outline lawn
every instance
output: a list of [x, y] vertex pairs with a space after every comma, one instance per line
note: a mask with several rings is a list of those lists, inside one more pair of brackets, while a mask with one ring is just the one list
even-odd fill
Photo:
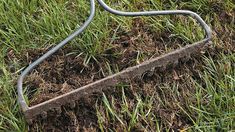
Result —
[[[184, 9], [193, 11], [199, 14], [213, 30], [213, 36], [212, 43], [207, 50], [190, 58], [188, 62], [183, 62], [174, 68], [169, 68], [163, 71], [156, 71], [150, 76], [143, 76], [143, 78], [130, 80], [130, 83], [121, 83], [110, 90], [95, 94], [79, 100], [73, 109], [62, 107], [62, 113], [52, 115], [44, 119], [39, 119], [31, 125], [27, 124], [17, 102], [16, 83], [20, 73], [27, 65], [64, 39], [83, 23], [89, 15], [89, 1], [82, 0], [58, 0], [54, 1], [40, 0], [1, 0], [0, 5], [0, 120], [0, 131], [231, 131], [235, 129], [235, 3], [231, 0], [184, 0], [180, 1], [164, 0], [121, 0], [117, 1], [105, 0], [109, 5], [118, 10], [129, 11]], [[132, 17], [115, 16], [103, 10], [96, 1], [96, 16], [85, 32], [76, 38], [40, 65], [25, 79], [24, 90], [28, 102], [31, 106], [90, 83], [106, 76], [111, 75], [128, 67], [139, 64], [144, 61], [171, 51], [200, 40], [204, 37], [204, 33], [195, 20], [188, 17], [180, 16]]]

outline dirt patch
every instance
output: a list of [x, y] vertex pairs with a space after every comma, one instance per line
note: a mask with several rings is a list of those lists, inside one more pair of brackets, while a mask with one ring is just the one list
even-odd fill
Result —
[[[189, 127], [194, 124], [182, 110], [183, 109], [187, 110], [187, 106], [191, 103], [195, 103], [198, 101], [194, 97], [195, 90], [194, 85], [191, 79], [199, 80], [197, 82], [203, 85], [203, 82], [200, 82], [200, 76], [199, 71], [203, 70], [202, 63], [202, 57], [198, 56], [194, 56], [194, 58], [190, 60], [186, 63], [180, 63], [176, 68], [172, 69], [168, 69], [164, 72], [160, 71], [155, 71], [152, 76], [145, 76], [141, 79], [137, 78], [130, 81], [124, 89], [126, 97], [126, 100], [129, 106], [130, 111], [133, 111], [135, 109], [137, 102], [135, 98], [137, 94], [143, 101], [148, 97], [153, 97], [153, 100], [151, 112], [158, 120], [154, 120], [151, 118], [148, 120], [143, 119], [139, 119], [137, 124], [132, 127], [131, 131], [153, 131], [157, 130], [156, 123], [163, 124], [163, 130], [168, 129], [178, 131]], [[110, 89], [111, 90], [104, 91], [109, 101], [114, 100], [113, 104], [117, 113], [121, 114], [122, 119], [121, 120], [125, 121], [124, 124], [120, 124], [117, 120], [109, 120], [110, 118], [107, 114], [106, 108], [103, 104], [102, 98], [102, 94], [94, 94], [80, 100], [76, 103], [76, 107], [73, 109], [66, 107], [62, 107], [62, 111], [61, 114], [54, 114], [50, 115], [47, 119], [42, 120], [38, 120], [34, 125], [30, 126], [31, 131], [37, 130], [37, 126], [41, 126], [44, 131], [101, 131], [98, 122], [97, 111], [99, 111], [104, 120], [102, 124], [105, 131], [106, 130], [121, 131], [128, 127], [131, 118], [122, 113], [122, 90], [118, 86]], [[211, 56], [212, 55], [218, 53], [222, 51], [217, 48], [209, 50]], [[190, 113], [191, 118], [197, 117], [197, 113], [192, 112], [194, 113]], [[200, 102], [205, 105], [207, 104], [207, 100], [202, 99]], [[218, 59], [215, 55], [214, 59]], [[148, 122], [152, 122], [149, 125]], [[207, 56], [209, 54], [204, 54]]]
[[[166, 125], [165, 128], [169, 128], [176, 131], [186, 128], [193, 124], [179, 108], [178, 105], [185, 107], [188, 100], [195, 101], [191, 97], [195, 90], [192, 83], [193, 82], [189, 83], [191, 78], [190, 79], [189, 75], [195, 76], [199, 76], [198, 71], [200, 68], [197, 64], [196, 60], [192, 60], [186, 64], [181, 63], [181, 66], [177, 67], [173, 69], [169, 69], [163, 72], [157, 71], [150, 77], [146, 77], [139, 79], [132, 80], [129, 87], [125, 89], [125, 93], [127, 97], [127, 103], [128, 101], [130, 111], [134, 110], [136, 106], [137, 102], [134, 96], [138, 95], [143, 101], [148, 97], [153, 97], [153, 103], [151, 113], [159, 118], [161, 123]], [[135, 131], [140, 131], [144, 130], [151, 131], [156, 131], [157, 129], [155, 125], [159, 121], [154, 121], [150, 119], [146, 121], [145, 119], [139, 119], [139, 123], [134, 126], [132, 130]], [[122, 120], [128, 122], [123, 126], [118, 123], [118, 121], [111, 121], [107, 120], [104, 124], [105, 124], [104, 128], [112, 128], [115, 130], [124, 130], [124, 128], [128, 128], [128, 123], [131, 119], [127, 116], [127, 117], [124, 116]], [[106, 94], [109, 100], [114, 100], [116, 107], [115, 106], [117, 113], [122, 113], [119, 105], [123, 103], [121, 99], [122, 93], [120, 92], [116, 97], [112, 94]], [[102, 105], [99, 109], [104, 119], [108, 119], [107, 115]], [[177, 86], [176, 91], [172, 90], [173, 86]], [[178, 92], [178, 97], [174, 92]], [[151, 122], [151, 125], [145, 122]]]
[[[164, 38], [165, 35], [164, 43], [159, 39], [159, 35], [147, 29], [141, 19], [136, 19], [133, 23], [133, 28], [130, 32], [118, 31], [119, 38], [113, 42], [111, 48], [106, 50], [103, 55], [95, 57], [97, 59], [91, 59], [89, 64], [87, 66], [84, 62], [85, 57], [78, 52], [74, 54], [72, 49], [68, 48], [59, 51], [41, 64], [26, 78], [25, 86], [27, 86], [30, 100], [30, 106], [40, 103], [73, 90], [131, 66], [138, 64], [146, 60], [171, 51], [179, 47], [180, 41], [175, 41], [173, 45], [167, 43], [167, 33], [161, 34], [160, 36]], [[143, 98], [150, 96], [154, 96], [154, 101], [152, 112], [160, 121], [153, 121], [153, 123], [160, 123], [164, 124], [163, 129], [179, 130], [188, 127], [193, 124], [188, 118], [186, 114], [182, 112], [179, 106], [186, 108], [188, 101], [195, 102], [195, 100], [190, 96], [195, 92], [189, 77], [200, 78], [198, 71], [202, 68], [200, 63], [201, 57], [193, 59], [186, 63], [182, 63], [174, 69], [169, 69], [163, 72], [161, 71], [155, 71], [153, 75], [149, 77], [145, 76], [141, 79], [132, 79], [125, 90], [129, 104], [132, 104], [130, 109], [134, 109], [134, 104], [136, 104], [135, 95], [137, 94]], [[102, 117], [106, 117], [105, 109], [102, 103], [102, 94], [95, 94], [77, 101], [75, 109], [67, 108], [66, 106], [62, 107], [62, 112], [57, 114], [53, 113], [49, 114], [46, 119], [40, 119], [30, 126], [30, 131], [34, 131], [40, 129], [44, 131], [100, 131], [97, 114], [97, 110], [101, 113]], [[121, 111], [119, 105], [121, 104], [120, 99], [122, 95], [122, 91], [116, 87], [104, 92], [109, 100], [114, 99], [117, 107], [117, 111]], [[132, 131], [141, 131], [145, 126], [150, 131], [157, 129], [155, 124], [149, 124], [144, 120], [139, 120], [140, 123], [133, 126]], [[37, 51], [33, 50], [27, 50], [28, 55], [22, 59], [27, 60], [26, 65], [45, 52], [45, 48]], [[120, 131], [129, 124], [127, 123], [123, 125], [115, 121], [106, 120], [103, 124], [107, 131], [109, 127]], [[173, 86], [177, 85], [177, 96], [172, 96], [174, 91], [167, 89], [167, 86]], [[130, 118], [124, 116], [122, 119], [129, 123]]]
[[[128, 67], [136, 65], [148, 59], [164, 54], [180, 47], [180, 41], [175, 40], [173, 44], [169, 44], [171, 40], [167, 40], [168, 33], [160, 34], [163, 38], [165, 35], [164, 46], [161, 39], [159, 39], [159, 35], [149, 30], [141, 19], [135, 19], [133, 22], [133, 29], [127, 32], [120, 30], [117, 33], [120, 37], [113, 42], [111, 48], [106, 50], [101, 56], [97, 56], [96, 59], [91, 59], [87, 66], [84, 62], [85, 56], [79, 54], [81, 53], [74, 53], [72, 49], [68, 48], [59, 51], [51, 57], [38, 66], [26, 79], [25, 85], [28, 89], [30, 104], [30, 106], [40, 103], [68, 92], [117, 72], [122, 70]], [[97, 123], [97, 113], [95, 104], [102, 106], [102, 94], [94, 94], [89, 97], [84, 98], [78, 101], [74, 110], [63, 106], [61, 114], [49, 114], [48, 118], [35, 122], [34, 125], [30, 126], [31, 131], [37, 130], [39, 126], [46, 131], [86, 131], [99, 130], [99, 127]], [[171, 70], [165, 73], [158, 74], [158, 72], [149, 78], [144, 76], [143, 80], [139, 79], [131, 81], [130, 86], [126, 92], [128, 95], [128, 99], [134, 100], [135, 94], [137, 93], [144, 97], [156, 91], [156, 84], [161, 82], [174, 80], [180, 82], [181, 76], [177, 76], [175, 71]], [[28, 61], [24, 63], [30, 63], [36, 58], [44, 53], [45, 49], [40, 50], [28, 50], [27, 55], [22, 58]], [[120, 89], [114, 88], [112, 90], [104, 91], [104, 93], [108, 95], [108, 98], [111, 98], [110, 94], [117, 99], [117, 105], [122, 93]], [[170, 112], [162, 109], [156, 109], [156, 115], [163, 115], [165, 116], [160, 118], [167, 118]], [[173, 125], [172, 128], [179, 128], [185, 126], [185, 124], [189, 124], [188, 121], [184, 121], [181, 117], [177, 116], [176, 122], [180, 120], [183, 122], [179, 125]], [[118, 123], [113, 125], [115, 123], [108, 123], [106, 127], [117, 128], [119, 127]]]
[[[198, 71], [202, 68], [198, 62], [201, 58], [196, 59], [191, 60], [187, 63], [183, 63], [179, 66], [174, 69], [169, 69], [163, 72], [157, 71], [150, 77], [144, 77], [141, 79], [135, 79], [131, 81], [125, 89], [125, 93], [127, 97], [127, 101], [130, 105], [130, 109], [134, 109], [136, 103], [135, 95], [139, 95], [143, 100], [144, 98], [154, 96], [154, 103], [152, 113], [165, 124], [169, 124], [165, 128], [170, 128], [173, 130], [179, 130], [187, 127], [193, 124], [179, 108], [178, 105], [185, 107], [188, 101], [196, 101], [191, 98], [195, 90], [190, 82], [190, 76], [197, 77], [199, 76]], [[54, 115], [56, 114], [49, 115], [47, 119], [42, 120], [38, 120], [35, 124], [30, 127], [32, 131], [36, 130], [38, 126], [41, 126], [44, 131], [98, 131], [100, 130], [98, 125], [97, 108], [100, 112], [104, 119], [109, 119], [108, 118], [105, 112], [105, 108], [102, 104], [102, 94], [94, 94], [87, 97], [83, 98], [76, 103], [76, 107], [72, 109], [65, 107], [62, 108], [61, 114]], [[113, 87], [112, 89], [104, 92], [107, 96], [108, 100], [115, 100], [116, 111], [121, 111], [120, 107], [121, 101], [122, 93], [121, 89], [117, 87]], [[123, 130], [124, 126], [116, 121], [109, 121], [107, 120], [103, 127], [107, 129], [111, 128], [114, 130]], [[171, 89], [165, 88], [169, 85], [170, 86], [177, 85], [177, 90], [174, 92], [178, 92], [178, 96], [171, 96], [175, 94], [173, 94]], [[138, 121], [143, 123], [138, 128], [138, 124], [132, 128], [134, 132], [136, 130], [141, 131], [141, 128], [147, 126], [144, 121]], [[128, 123], [131, 119], [127, 117], [122, 118]], [[153, 125], [150, 130], [155, 129]], [[157, 99], [161, 98], [163, 102]], [[58, 84], [56, 88], [60, 88]], [[39, 97], [43, 97], [41, 93]], [[162, 102], [165, 105], [161, 105]]]
[[[146, 60], [163, 54], [171, 51], [179, 47], [179, 41], [171, 45], [165, 45], [159, 40], [159, 36], [152, 32], [147, 30], [144, 23], [141, 19], [135, 19], [133, 22], [133, 29], [130, 31], [125, 33], [122, 31], [117, 31], [120, 38], [115, 40], [110, 48], [104, 51], [104, 54], [98, 56], [94, 59], [90, 59], [90, 61], [88, 65], [85, 64], [84, 55], [80, 55], [79, 56], [80, 52], [74, 53], [72, 49], [68, 48], [61, 50], [38, 66], [26, 79], [26, 83], [25, 84], [28, 88], [30, 103], [31, 106], [45, 101], [68, 92], [95, 81], [134, 65], [136, 65]], [[45, 53], [45, 49], [34, 51], [36, 50], [30, 50], [26, 51], [28, 55], [23, 57], [23, 60], [27, 60], [26, 64], [30, 63], [43, 53]], [[37, 94], [33, 93], [37, 92]]]

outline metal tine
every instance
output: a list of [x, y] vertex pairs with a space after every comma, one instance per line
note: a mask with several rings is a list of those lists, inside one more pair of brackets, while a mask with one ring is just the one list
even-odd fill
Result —
[[[30, 107], [27, 105], [23, 94], [23, 81], [26, 75], [33, 69], [43, 61], [49, 57], [77, 36], [82, 33], [91, 22], [95, 14], [95, 0], [90, 0], [90, 15], [83, 25], [61, 42], [38, 59], [29, 65], [21, 74], [18, 80], [17, 87], [18, 97], [18, 101], [25, 116], [29, 124], [33, 122], [33, 121], [37, 116], [41, 116], [43, 118], [47, 117], [47, 111], [52, 110], [59, 114], [62, 112], [61, 107], [68, 105], [71, 108], [77, 107], [76, 106], [75, 100], [79, 100], [80, 96], [85, 96], [94, 92], [102, 91], [103, 87], [107, 87], [116, 85], [119, 82], [133, 77], [140, 76], [146, 71], [156, 68], [159, 68], [164, 71], [171, 62], [174, 65], [178, 65], [178, 59], [190, 57], [191, 52], [193, 54], [204, 47], [206, 43], [211, 40], [211, 29], [203, 20], [199, 15], [191, 11], [183, 10], [173, 10], [155, 11], [133, 12], [126, 12], [120, 11], [113, 9], [106, 4], [103, 0], [98, 0], [99, 4], [107, 11], [116, 15], [133, 17], [134, 16], [145, 16], [168, 15], [189, 15], [197, 20], [205, 31], [206, 35], [206, 38], [189, 46], [186, 46], [174, 51], [160, 57], [154, 58], [139, 65], [129, 68], [114, 75], [112, 75], [100, 80], [82, 87], [73, 91], [57, 97], [37, 105]], [[69, 100], [65, 99], [72, 99], [75, 101]]]
[[[31, 107], [27, 110], [24, 112], [26, 117], [26, 119], [34, 118], [42, 112], [39, 111], [47, 111], [53, 108], [62, 107], [63, 107], [71, 103], [71, 100], [78, 100], [83, 97], [91, 94], [94, 93], [102, 91], [104, 89], [111, 88], [109, 87], [114, 86], [120, 82], [134, 78], [138, 76], [140, 76], [146, 71], [150, 70], [154, 67], [162, 67], [160, 68], [166, 67], [166, 64], [169, 64], [180, 58], [186, 57], [183, 51], [191, 52], [200, 51], [204, 44], [205, 46], [205, 42], [199, 42], [201, 43], [196, 43], [191, 45], [190, 47], [186, 47], [182, 49], [180, 49], [153, 59], [151, 60], [146, 61], [139, 65], [132, 67], [126, 69], [120, 72], [89, 84], [70, 92], [65, 94], [36, 105]], [[195, 48], [196, 50], [191, 50]]]

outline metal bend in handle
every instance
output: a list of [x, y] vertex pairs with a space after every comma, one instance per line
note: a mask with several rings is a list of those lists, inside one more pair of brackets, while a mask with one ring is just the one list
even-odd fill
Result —
[[[25, 111], [29, 109], [29, 108], [24, 98], [23, 91], [23, 80], [28, 73], [35, 67], [50, 56], [61, 48], [78, 35], [84, 31], [86, 27], [90, 24], [95, 14], [95, 4], [94, 0], [90, 0], [90, 16], [80, 28], [72, 34], [67, 37], [67, 38], [57, 45], [50, 50], [42, 56], [27, 67], [21, 74], [18, 80], [17, 86], [18, 96], [18, 101], [23, 111]], [[201, 41], [209, 41], [211, 38], [211, 30], [210, 28], [203, 20], [199, 15], [193, 12], [184, 10], [172, 10], [156, 11], [136, 12], [125, 12], [116, 10], [111, 8], [102, 1], [104, 0], [98, 0], [99, 4], [106, 10], [111, 13], [118, 15], [125, 16], [150, 16], [161, 15], [180, 14], [190, 15], [193, 17], [198, 21], [205, 31], [206, 33], [206, 38], [203, 40]]]
[[207, 41], [211, 39], [212, 33], [211, 29], [210, 28], [200, 16], [196, 13], [191, 11], [185, 10], [171, 10], [155, 11], [151, 11], [135, 12], [127, 12], [116, 10], [110, 7], [102, 0], [98, 0], [99, 4], [107, 11], [113, 14], [123, 16], [148, 16], [165, 15], [172, 15], [176, 14], [174, 15], [180, 14], [185, 15], [189, 15], [196, 19], [200, 24], [202, 26], [206, 33], [206, 38], [202, 41]]
[[94, 0], [90, 0], [90, 15], [88, 19], [87, 19], [83, 25], [61, 42], [46, 53], [42, 56], [27, 67], [21, 74], [18, 80], [17, 87], [18, 97], [18, 101], [20, 105], [22, 110], [25, 111], [29, 108], [24, 98], [23, 91], [23, 80], [28, 73], [35, 67], [41, 63], [43, 61], [49, 57], [54, 53], [57, 51], [78, 35], [82, 33], [91, 22], [95, 15], [95, 4]]

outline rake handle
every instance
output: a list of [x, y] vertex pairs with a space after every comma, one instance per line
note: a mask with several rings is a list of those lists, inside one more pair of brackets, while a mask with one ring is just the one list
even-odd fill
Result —
[[[27, 118], [27, 113], [32, 113], [30, 114], [36, 115], [36, 113], [33, 114], [32, 108], [40, 108], [36, 106], [40, 106], [46, 103], [44, 102], [33, 107], [29, 107], [26, 102], [24, 97], [23, 90], [23, 81], [26, 75], [33, 69], [43, 61], [45, 60], [77, 36], [82, 33], [91, 22], [95, 15], [95, 2], [94, 0], [90, 0], [90, 15], [83, 25], [61, 42], [43, 55], [38, 59], [32, 63], [25, 69], [24, 70], [19, 77], [17, 85], [18, 99], [18, 101], [20, 105], [23, 112], [26, 112], [26, 116]], [[147, 16], [168, 15], [189, 15], [196, 19], [200, 24], [205, 31], [206, 33], [206, 38], [194, 44], [198, 44], [202, 49], [204, 43], [208, 42], [211, 39], [212, 33], [211, 29], [199, 15], [191, 11], [183, 10], [173, 10], [155, 11], [133, 12], [126, 12], [120, 11], [113, 9], [106, 4], [103, 0], [98, 0], [99, 4], [107, 11], [114, 14], [122, 16], [131, 16], [129, 17], [138, 16]], [[103, 81], [107, 83], [108, 84], [115, 84], [119, 81], [124, 80], [129, 77], [131, 73], [141, 74], [143, 69], [137, 67], [143, 66], [142, 67], [146, 65], [146, 63], [149, 63], [153, 61], [148, 61], [140, 65], [136, 66], [135, 67], [135, 72], [131, 71], [133, 72], [128, 71], [128, 69], [125, 70], [117, 74], [115, 74], [116, 76], [113, 75], [93, 83], [94, 84], [98, 86], [98, 82]], [[174, 55], [179, 53], [177, 52], [181, 51], [179, 52], [185, 52], [181, 50], [189, 49], [194, 50], [200, 48], [200, 47], [193, 49], [193, 45], [191, 45], [192, 46], [191, 48], [186, 46], [186, 47], [181, 49], [174, 52], [173, 51]], [[165, 63], [166, 60], [164, 61], [158, 61], [158, 63], [152, 63], [147, 67], [148, 69], [151, 64], [151, 68], [152, 67], [158, 66], [156, 64], [160, 65], [164, 65], [160, 63]], [[77, 94], [79, 91], [84, 92], [86, 87], [90, 86], [87, 85], [79, 89], [75, 90]], [[90, 92], [91, 91], [95, 90], [91, 87], [90, 87]], [[186, 50], [186, 52], [191, 52], [190, 50]], [[173, 59], [176, 58], [170, 54]], [[64, 95], [67, 95], [72, 93], [68, 93]], [[169, 58], [170, 57], [164, 59], [171, 59]], [[159, 60], [164, 60], [163, 58]], [[104, 83], [99, 83], [102, 84], [106, 84]], [[129, 70], [131, 70], [132, 66]], [[152, 59], [155, 60], [157, 59]], [[175, 60], [170, 60], [173, 61]], [[57, 99], [60, 97], [56, 98]], [[50, 99], [49, 102], [51, 101]], [[26, 111], [29, 110], [28, 112]]]

